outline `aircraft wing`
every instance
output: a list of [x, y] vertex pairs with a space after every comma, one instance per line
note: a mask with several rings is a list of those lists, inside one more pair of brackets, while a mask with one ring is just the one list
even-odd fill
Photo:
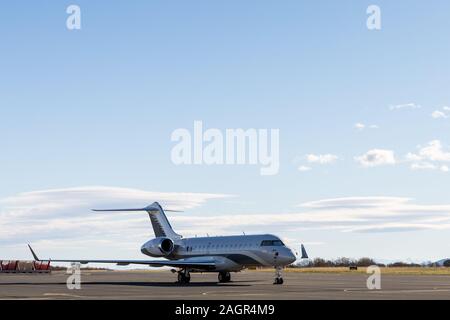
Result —
[[82, 264], [95, 263], [115, 264], [119, 266], [127, 266], [132, 264], [141, 265], [147, 265], [153, 267], [163, 267], [165, 266], [181, 268], [188, 267], [198, 269], [212, 269], [217, 265], [211, 261], [196, 261], [174, 260], [175, 261], [167, 260], [53, 260], [52, 258], [51, 262], [70, 263], [78, 263]]
[[[132, 264], [143, 265], [147, 265], [153, 267], [161, 267], [165, 266], [181, 268], [187, 267], [191, 268], [208, 270], [209, 269], [213, 269], [216, 265], [213, 259], [203, 260], [195, 259], [191, 259], [169, 260], [63, 260], [49, 259], [53, 262], [68, 263], [78, 263], [82, 264], [95, 263], [116, 264], [120, 266], [126, 266]], [[38, 257], [33, 250], [29, 244], [29, 247], [33, 256], [36, 261], [42, 261]]]

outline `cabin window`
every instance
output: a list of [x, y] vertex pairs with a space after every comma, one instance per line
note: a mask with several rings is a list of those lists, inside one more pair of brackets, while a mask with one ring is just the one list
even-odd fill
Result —
[[263, 242], [262, 240], [261, 246], [284, 246], [284, 243], [280, 240], [264, 240]]

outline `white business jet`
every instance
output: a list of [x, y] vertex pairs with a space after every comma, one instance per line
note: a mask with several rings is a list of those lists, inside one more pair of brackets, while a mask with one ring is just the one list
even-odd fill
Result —
[[[184, 238], [173, 230], [161, 206], [156, 202], [146, 208], [138, 209], [127, 209], [93, 210], [97, 211], [144, 211], [148, 212], [156, 238], [152, 239], [142, 245], [141, 252], [147, 256], [164, 258], [168, 260], [52, 260], [53, 262], [76, 263], [86, 264], [91, 263], [102, 263], [115, 264], [122, 266], [133, 264], [155, 267], [167, 266], [179, 269], [171, 271], [178, 274], [178, 283], [188, 284], [191, 278], [189, 273], [196, 272], [218, 272], [218, 279], [221, 284], [231, 281], [231, 272], [238, 272], [248, 267], [274, 267], [276, 271], [275, 284], [283, 284], [284, 281], [281, 272], [284, 267], [296, 261], [296, 256], [279, 238], [273, 235], [248, 235], [213, 237]], [[308, 259], [306, 251], [302, 245], [302, 259]], [[37, 256], [30, 245], [31, 251], [35, 260], [41, 261]]]

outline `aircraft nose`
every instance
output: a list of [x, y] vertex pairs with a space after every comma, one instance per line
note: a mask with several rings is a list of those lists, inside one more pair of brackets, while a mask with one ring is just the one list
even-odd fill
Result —
[[288, 258], [289, 264], [293, 263], [297, 260], [296, 257], [292, 251], [292, 250], [289, 249], [288, 252], [289, 250], [288, 254]]
[[296, 261], [296, 257], [290, 248], [285, 248], [280, 256], [281, 259], [278, 260], [284, 264], [282, 265], [287, 265], [291, 264]]

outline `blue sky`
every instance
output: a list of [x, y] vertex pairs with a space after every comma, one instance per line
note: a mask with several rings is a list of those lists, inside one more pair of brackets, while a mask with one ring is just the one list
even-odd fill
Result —
[[[263, 232], [277, 233], [296, 246], [306, 242], [313, 257], [370, 256], [382, 259], [439, 259], [450, 254], [449, 173], [444, 170], [450, 160], [450, 118], [431, 116], [437, 110], [445, 115], [450, 104], [449, 1], [376, 1], [235, 1], [219, 2], [203, 1], [135, 1], [131, 4], [100, 1], [19, 1], [3, 5], [0, 14], [0, 200], [1, 257], [28, 257], [24, 244], [31, 240], [49, 254], [69, 257], [64, 247], [72, 248], [75, 255], [132, 258], [141, 257], [138, 248], [152, 233], [144, 217], [132, 215], [131, 232], [122, 225], [130, 216], [96, 217], [87, 209], [107, 203], [145, 205], [157, 200], [146, 196], [163, 197], [168, 204], [186, 209], [186, 213], [174, 215], [174, 226], [190, 235], [200, 232], [220, 234]], [[256, 166], [175, 166], [171, 160], [171, 133], [178, 128], [192, 128], [194, 120], [202, 120], [206, 128], [280, 128], [280, 174], [273, 176], [261, 176]], [[355, 159], [374, 149], [393, 152], [395, 162], [365, 167]], [[66, 29], [66, 7], [74, 3], [81, 7], [82, 30], [70, 31]], [[371, 3], [381, 7], [382, 31], [368, 31], [366, 9]], [[65, 227], [66, 219], [95, 218], [89, 236], [84, 235], [82, 224]], [[308, 162], [307, 155], [333, 155], [338, 159], [321, 164]], [[116, 250], [104, 250], [129, 235], [128, 240]], [[112, 229], [101, 230], [101, 223], [117, 220]], [[222, 223], [240, 218], [243, 226]], [[115, 201], [119, 190], [130, 197]], [[206, 226], [194, 217], [212, 219]], [[337, 204], [328, 207], [327, 199], [338, 199]], [[179, 195], [188, 192], [194, 204]], [[304, 204], [320, 201], [314, 208]], [[362, 130], [354, 126], [358, 123], [366, 125]], [[268, 223], [255, 224], [259, 217]]]

